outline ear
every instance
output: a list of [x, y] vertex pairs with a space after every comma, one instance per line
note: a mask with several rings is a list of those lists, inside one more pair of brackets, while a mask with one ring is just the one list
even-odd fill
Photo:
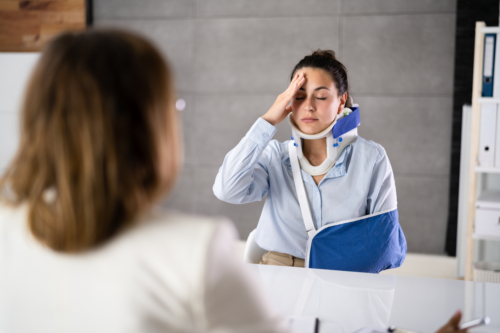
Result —
[[344, 108], [347, 100], [347, 92], [346, 92], [341, 96], [340, 97], [340, 103], [339, 105], [337, 114], [340, 114]]

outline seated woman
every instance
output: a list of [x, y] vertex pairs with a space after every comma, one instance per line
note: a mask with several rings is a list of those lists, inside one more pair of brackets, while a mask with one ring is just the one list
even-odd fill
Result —
[[[292, 71], [290, 87], [280, 95], [266, 114], [259, 118], [238, 145], [227, 154], [213, 186], [214, 193], [220, 199], [230, 203], [239, 204], [260, 200], [268, 195], [257, 227], [255, 239], [258, 245], [269, 252], [263, 256], [261, 264], [284, 265], [378, 273], [382, 270], [401, 266], [406, 254], [406, 241], [398, 221], [396, 190], [392, 169], [385, 150], [378, 144], [359, 137], [357, 131], [360, 121], [359, 108], [350, 106], [346, 68], [337, 60], [333, 51], [318, 50], [300, 61]], [[292, 140], [283, 143], [271, 140], [276, 131], [276, 126], [290, 114], [289, 119], [292, 130]]]
[[177, 113], [174, 107], [174, 92], [171, 72], [156, 49], [148, 41], [127, 32], [96, 30], [87, 32], [62, 34], [46, 46], [28, 85], [21, 117], [21, 140], [17, 155], [0, 182], [0, 332], [153, 332], [222, 331], [271, 332], [280, 331], [282, 323], [271, 312], [238, 258], [233, 255], [235, 229], [226, 219], [201, 217], [152, 209], [155, 202], [169, 191], [177, 178], [180, 156]]

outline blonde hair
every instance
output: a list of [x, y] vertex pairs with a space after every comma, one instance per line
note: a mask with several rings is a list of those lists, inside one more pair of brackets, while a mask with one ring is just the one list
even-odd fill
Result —
[[78, 252], [95, 246], [109, 239], [124, 227], [133, 224], [136, 217], [170, 189], [175, 181], [180, 165], [180, 148], [177, 113], [174, 106], [174, 90], [169, 68], [155, 47], [143, 38], [127, 32], [115, 30], [93, 30], [81, 33], [63, 33], [47, 44], [32, 74], [26, 91], [21, 114], [20, 146], [13, 161], [0, 181], [3, 200], [16, 205], [27, 202], [29, 228], [34, 236], [53, 250], [64, 252]]

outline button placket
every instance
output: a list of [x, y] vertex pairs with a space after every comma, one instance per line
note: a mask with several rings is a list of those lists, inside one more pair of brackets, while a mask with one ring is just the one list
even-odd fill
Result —
[[321, 226], [320, 222], [321, 220], [321, 193], [318, 187], [315, 188], [314, 203], [313, 202], [314, 209], [315, 223], [317, 228], [320, 228]]

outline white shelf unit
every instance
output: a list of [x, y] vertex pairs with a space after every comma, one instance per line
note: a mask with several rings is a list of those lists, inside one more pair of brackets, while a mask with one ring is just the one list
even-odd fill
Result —
[[476, 202], [476, 207], [480, 207], [486, 209], [493, 209], [500, 210], [500, 191], [483, 190], [478, 196]]
[[[466, 206], [465, 219], [465, 280], [471, 281], [473, 276], [473, 266], [475, 254], [475, 240], [500, 241], [500, 236], [485, 234], [480, 234], [475, 232], [476, 208], [489, 209], [493, 211], [500, 211], [500, 187], [497, 191], [492, 191], [484, 187], [489, 177], [496, 177], [500, 179], [500, 168], [492, 167], [484, 167], [478, 166], [481, 108], [481, 104], [496, 104], [500, 105], [500, 98], [482, 97], [482, 82], [484, 47], [484, 33], [500, 33], [500, 27], [485, 27], [485, 22], [476, 22], [473, 81], [472, 102], [472, 110], [470, 114], [469, 144], [468, 161], [463, 161], [468, 164], [464, 166], [465, 174], [461, 181], [465, 181], [464, 187], [466, 198], [460, 203]], [[500, 42], [499, 38], [496, 43]]]
[[[482, 34], [491, 33], [500, 33], [500, 27], [486, 27], [484, 24], [484, 22], [475, 22], [478, 23], [482, 23], [483, 25], [481, 29]], [[477, 24], [476, 26], [476, 31], [477, 29]]]
[[500, 103], [500, 99], [498, 98], [486, 97], [482, 97], [478, 99], [478, 102], [481, 104], [498, 104]]
[[475, 234], [476, 233], [472, 234], [472, 238], [478, 240], [487, 240], [496, 241], [500, 241], [500, 236], [485, 235]]
[[484, 167], [476, 166], [475, 171], [478, 173], [500, 173], [500, 168], [492, 167]]

